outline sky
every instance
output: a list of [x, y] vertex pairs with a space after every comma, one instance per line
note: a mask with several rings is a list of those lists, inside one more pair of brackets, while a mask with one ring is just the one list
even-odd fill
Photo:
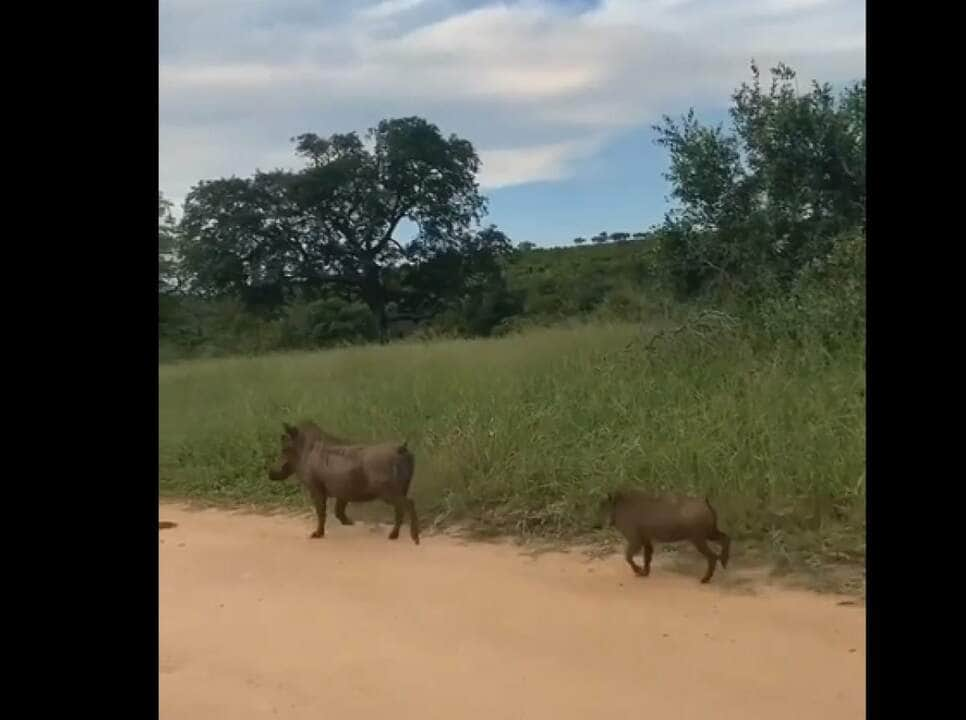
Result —
[[865, 76], [865, 0], [352, 0], [159, 0], [159, 187], [179, 207], [190, 188], [202, 180], [301, 166], [290, 138], [302, 133], [363, 132], [385, 118], [418, 115], [474, 143], [483, 164], [478, 179], [490, 203], [486, 223], [495, 223], [513, 239], [549, 247], [605, 231], [638, 232], [660, 222], [667, 207], [666, 151], [655, 145], [652, 127], [663, 115], [680, 116], [692, 106], [702, 121], [725, 122], [732, 90], [750, 78], [749, 63], [753, 57], [763, 69], [782, 61], [797, 70], [803, 91], [812, 78], [840, 87]]

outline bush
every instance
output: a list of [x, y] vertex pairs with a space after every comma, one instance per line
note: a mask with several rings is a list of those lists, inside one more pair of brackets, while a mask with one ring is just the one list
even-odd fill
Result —
[[767, 335], [773, 340], [790, 339], [801, 345], [817, 345], [833, 351], [843, 347], [854, 347], [856, 341], [864, 339], [866, 322], [865, 256], [866, 238], [862, 232], [852, 232], [836, 240], [831, 251], [824, 257], [813, 259], [800, 271], [787, 295], [765, 299], [761, 302], [758, 317]]
[[347, 302], [338, 298], [332, 297], [305, 303], [296, 303], [287, 307], [285, 317], [282, 322], [284, 345], [291, 348], [319, 348], [372, 340], [378, 336], [378, 325], [375, 318], [367, 306], [359, 302]]

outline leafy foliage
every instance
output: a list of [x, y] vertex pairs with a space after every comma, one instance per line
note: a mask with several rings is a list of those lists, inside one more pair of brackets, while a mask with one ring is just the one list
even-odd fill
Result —
[[163, 193], [159, 192], [158, 230], [159, 242], [159, 294], [167, 294], [177, 289], [175, 253], [177, 245], [177, 227], [172, 214], [172, 203], [163, 197]]
[[795, 72], [783, 64], [771, 70], [772, 80], [767, 91], [762, 88], [759, 68], [752, 62], [752, 83], [745, 83], [732, 95], [732, 132], [700, 124], [692, 110], [677, 122], [666, 116], [656, 141], [669, 150], [671, 163], [667, 176], [679, 206], [668, 214], [664, 225], [668, 268], [678, 291], [687, 297], [711, 288], [746, 295], [790, 288], [798, 272], [812, 260], [829, 254], [836, 237], [865, 223], [865, 122], [866, 88], [864, 80], [845, 90], [837, 101], [830, 86], [813, 83], [810, 92], [800, 95], [795, 90]]
[[193, 288], [202, 295], [239, 297], [249, 308], [275, 309], [300, 292], [315, 295], [334, 289], [348, 300], [359, 299], [373, 312], [383, 336], [389, 323], [386, 308], [390, 298], [386, 272], [402, 261], [408, 253], [393, 236], [403, 218], [418, 225], [423, 245], [441, 249], [457, 246], [463, 233], [486, 212], [475, 178], [480, 163], [471, 143], [453, 135], [444, 139], [437, 127], [418, 117], [383, 120], [368, 132], [368, 147], [356, 133], [331, 135], [328, 139], [309, 133], [294, 138], [297, 154], [308, 162], [300, 172], [256, 173], [251, 179], [231, 178], [201, 183], [188, 194], [182, 223], [184, 263], [192, 275]]

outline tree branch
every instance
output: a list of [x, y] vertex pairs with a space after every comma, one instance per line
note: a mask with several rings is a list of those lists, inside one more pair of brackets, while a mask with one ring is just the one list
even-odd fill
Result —
[[402, 251], [401, 246], [393, 240], [392, 235], [398, 224], [409, 211], [411, 208], [411, 204], [401, 208], [401, 201], [398, 195], [397, 195], [392, 212], [390, 214], [390, 223], [386, 231], [380, 241], [376, 244], [375, 251], [380, 253], [391, 240]]
[[344, 237], [347, 244], [358, 248], [359, 244], [354, 231], [343, 221], [335, 219], [331, 219], [330, 222]]

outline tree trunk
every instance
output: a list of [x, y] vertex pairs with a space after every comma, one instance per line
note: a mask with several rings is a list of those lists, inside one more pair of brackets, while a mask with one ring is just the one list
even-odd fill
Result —
[[389, 326], [388, 317], [385, 308], [384, 298], [380, 297], [377, 307], [372, 310], [376, 315], [379, 331], [379, 339], [381, 344], [387, 344], [389, 339]]
[[389, 323], [386, 311], [386, 295], [381, 276], [380, 267], [371, 264], [366, 270], [366, 277], [363, 298], [377, 322], [380, 343], [385, 345], [388, 341], [388, 335]]

